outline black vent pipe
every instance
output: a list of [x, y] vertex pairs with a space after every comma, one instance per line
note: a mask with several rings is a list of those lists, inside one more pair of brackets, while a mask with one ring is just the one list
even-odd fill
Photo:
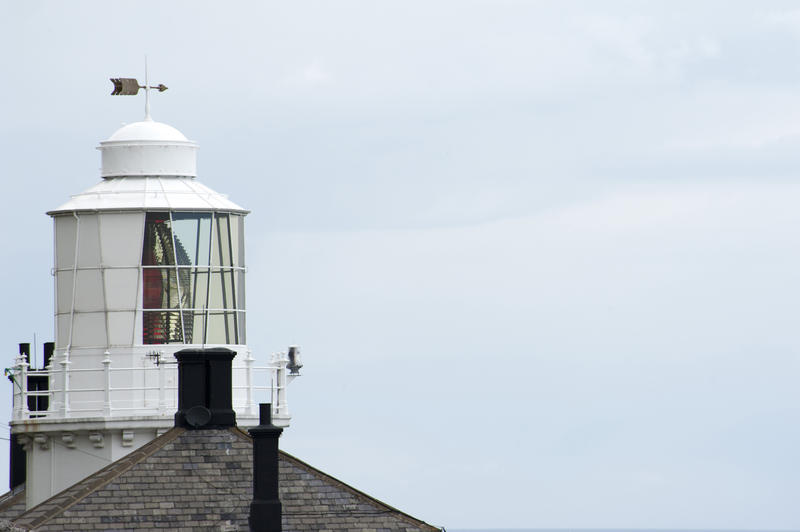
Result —
[[54, 342], [44, 342], [44, 358], [43, 363], [44, 361], [43, 367], [46, 368], [49, 366], [54, 352], [55, 344]]
[[272, 425], [271, 418], [272, 406], [268, 403], [260, 405], [260, 424], [248, 430], [253, 440], [253, 499], [250, 506], [249, 524], [251, 532], [282, 532], [282, 508], [279, 496], [279, 464], [278, 441], [283, 429]]

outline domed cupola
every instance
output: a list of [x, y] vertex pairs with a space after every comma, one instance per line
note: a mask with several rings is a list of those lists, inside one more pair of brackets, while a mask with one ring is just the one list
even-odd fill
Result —
[[101, 177], [108, 178], [126, 176], [178, 176], [195, 177], [197, 173], [196, 159], [198, 146], [173, 127], [156, 121], [148, 119], [123, 126], [107, 140], [100, 143], [99, 149], [102, 155]]

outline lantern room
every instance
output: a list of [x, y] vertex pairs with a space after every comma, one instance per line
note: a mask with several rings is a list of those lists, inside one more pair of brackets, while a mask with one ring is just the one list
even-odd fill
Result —
[[56, 350], [162, 344], [245, 345], [245, 316], [244, 209], [196, 181], [196, 145], [171, 126], [147, 120], [125, 126], [101, 144], [104, 180], [50, 213], [55, 223]]
[[231, 398], [237, 424], [245, 426], [258, 424], [257, 403], [271, 402], [275, 423], [286, 427], [290, 421], [285, 387], [299, 372], [297, 348], [272, 355], [267, 365], [257, 366], [246, 341], [244, 218], [249, 212], [196, 180], [198, 146], [170, 125], [153, 121], [146, 111], [145, 120], [124, 126], [100, 144], [102, 181], [48, 213], [54, 220], [54, 344], [49, 344], [44, 367], [36, 368], [23, 343], [9, 375], [14, 383], [12, 431], [12, 463], [24, 461], [27, 474], [26, 503], [29, 508], [107, 464], [127, 454], [171, 428], [178, 402], [176, 352], [187, 347], [224, 347], [235, 353], [231, 370]]

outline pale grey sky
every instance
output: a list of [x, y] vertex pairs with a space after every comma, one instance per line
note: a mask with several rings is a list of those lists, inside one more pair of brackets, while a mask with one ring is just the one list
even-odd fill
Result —
[[144, 53], [149, 55], [151, 79], [171, 88], [153, 97], [153, 115], [200, 143], [200, 180], [254, 212], [247, 218], [249, 343], [260, 360], [294, 342], [303, 346], [306, 374], [289, 388], [294, 423], [281, 440], [284, 449], [353, 485], [433, 524], [458, 527], [606, 527], [800, 529], [800, 386], [800, 209], [800, 6], [790, 2], [372, 2], [210, 3], [188, 2], [3, 2], [0, 14], [0, 130], [6, 289], [0, 329], [10, 366], [18, 341], [52, 337], [51, 222], [44, 212], [99, 181], [97, 144], [123, 123], [141, 119], [142, 100], [109, 97], [111, 76], [142, 76]]

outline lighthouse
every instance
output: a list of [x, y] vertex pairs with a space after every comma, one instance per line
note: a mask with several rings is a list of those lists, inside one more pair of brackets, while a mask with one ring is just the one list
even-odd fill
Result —
[[[236, 353], [232, 365], [232, 395], [237, 424], [245, 427], [259, 425], [258, 402], [271, 402], [274, 425], [285, 427], [290, 421], [285, 386], [299, 372], [295, 348], [272, 356], [266, 365], [259, 366], [247, 345], [245, 223], [246, 209], [197, 181], [197, 145], [172, 126], [151, 119], [148, 96], [144, 120], [121, 127], [98, 146], [101, 156], [101, 181], [47, 213], [54, 221], [54, 344], [46, 345], [44, 367], [34, 368], [29, 354], [21, 349], [12, 369], [14, 393], [11, 429], [14, 441], [23, 449], [26, 504], [28, 509], [147, 443], [174, 425], [178, 374], [174, 353], [187, 348], [226, 348]], [[15, 460], [23, 460], [12, 442], [12, 485]]]

